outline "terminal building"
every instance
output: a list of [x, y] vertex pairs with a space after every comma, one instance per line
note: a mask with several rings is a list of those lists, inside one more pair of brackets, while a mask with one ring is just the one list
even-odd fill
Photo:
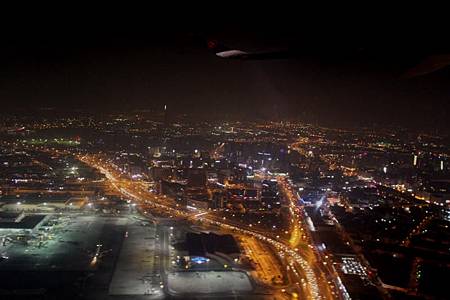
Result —
[[0, 196], [0, 211], [7, 212], [47, 212], [59, 210], [78, 210], [85, 206], [88, 202], [88, 197], [73, 197], [69, 195], [53, 195], [28, 194], [24, 195], [6, 195]]
[[16, 213], [12, 212], [0, 212], [0, 234], [30, 234], [34, 232], [44, 223], [47, 218], [47, 216], [43, 214], [26, 215], [24, 212], [20, 212]]
[[188, 262], [196, 263], [205, 261], [209, 258], [221, 261], [225, 261], [230, 263], [240, 258], [240, 249], [236, 241], [233, 236], [228, 234], [220, 235], [213, 233], [196, 233], [190, 232], [186, 234], [186, 242], [185, 242], [187, 254], [185, 258]]

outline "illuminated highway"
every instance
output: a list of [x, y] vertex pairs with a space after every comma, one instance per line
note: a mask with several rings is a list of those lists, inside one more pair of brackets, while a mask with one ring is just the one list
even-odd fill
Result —
[[327, 293], [330, 298], [349, 299], [347, 292], [333, 266], [333, 264], [329, 257], [316, 248], [312, 236], [310, 232], [311, 228], [307, 224], [307, 222], [302, 222], [303, 218], [302, 208], [297, 207], [298, 198], [294, 193], [293, 188], [287, 178], [279, 176], [277, 180], [285, 196], [289, 201], [289, 209], [291, 216], [291, 234], [290, 241], [291, 245], [296, 247], [302, 242], [307, 242], [308, 246], [304, 248], [303, 254], [308, 261], [309, 264], [315, 266], [316, 276], [320, 278], [321, 290], [322, 292]]
[[146, 185], [141, 182], [123, 178], [119, 172], [113, 168], [108, 166], [108, 161], [103, 158], [85, 155], [77, 158], [90, 166], [100, 170], [107, 178], [112, 188], [139, 203], [141, 209], [144, 211], [152, 209], [168, 214], [172, 217], [179, 217], [185, 219], [195, 218], [195, 220], [211, 225], [218, 226], [224, 229], [232, 231], [255, 238], [260, 241], [270, 244], [279, 253], [277, 253], [285, 264], [283, 268], [289, 271], [291, 278], [296, 281], [283, 291], [289, 292], [292, 298], [296, 298], [300, 295], [308, 299], [334, 299], [329, 283], [320, 274], [320, 268], [316, 267], [317, 262], [313, 259], [314, 255], [310, 253], [300, 255], [297, 247], [302, 240], [303, 232], [297, 209], [293, 203], [291, 207], [293, 214], [291, 237], [288, 242], [277, 238], [269, 234], [251, 229], [242, 224], [218, 217], [211, 213], [200, 211], [193, 212], [185, 210], [171, 199], [164, 196], [157, 196], [147, 191]]

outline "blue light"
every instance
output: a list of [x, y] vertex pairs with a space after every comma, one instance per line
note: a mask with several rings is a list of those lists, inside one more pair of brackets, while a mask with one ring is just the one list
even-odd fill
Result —
[[205, 263], [209, 261], [210, 260], [204, 257], [196, 256], [197, 257], [192, 257], [191, 260], [191, 262], [199, 264], [201, 264]]

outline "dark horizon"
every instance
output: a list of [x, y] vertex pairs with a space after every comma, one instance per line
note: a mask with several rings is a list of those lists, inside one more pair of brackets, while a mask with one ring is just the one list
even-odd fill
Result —
[[[450, 89], [450, 69], [445, 67], [423, 75], [415, 74], [415, 68], [430, 57], [449, 54], [450, 50], [445, 40], [436, 38], [443, 28], [432, 24], [426, 27], [412, 26], [407, 27], [388, 24], [375, 30], [366, 25], [348, 27], [339, 23], [307, 27], [293, 20], [283, 21], [268, 21], [264, 18], [229, 20], [208, 17], [202, 22], [189, 22], [179, 25], [169, 20], [138, 21], [119, 24], [97, 20], [80, 25], [67, 22], [43, 24], [30, 21], [24, 26], [17, 25], [5, 36], [0, 61], [0, 97], [4, 111], [25, 111], [43, 107], [54, 107], [60, 110], [80, 109], [95, 112], [131, 111], [137, 109], [158, 109], [167, 104], [173, 112], [200, 115], [236, 116], [240, 118], [277, 120], [292, 119], [335, 127], [383, 124], [419, 129], [447, 130]], [[212, 38], [232, 48], [259, 52], [288, 49], [297, 51], [294, 58], [257, 61], [227, 60], [219, 58], [207, 50], [206, 43]]]

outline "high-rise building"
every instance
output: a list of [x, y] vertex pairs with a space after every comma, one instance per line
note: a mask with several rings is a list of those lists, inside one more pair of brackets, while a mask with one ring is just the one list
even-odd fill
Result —
[[164, 126], [165, 128], [169, 127], [170, 123], [169, 125], [169, 116], [168, 114], [167, 105], [164, 105]]
[[188, 187], [198, 188], [202, 188], [206, 187], [207, 177], [206, 178], [206, 173], [204, 170], [200, 169], [190, 169], [188, 173], [188, 184], [187, 182]]

